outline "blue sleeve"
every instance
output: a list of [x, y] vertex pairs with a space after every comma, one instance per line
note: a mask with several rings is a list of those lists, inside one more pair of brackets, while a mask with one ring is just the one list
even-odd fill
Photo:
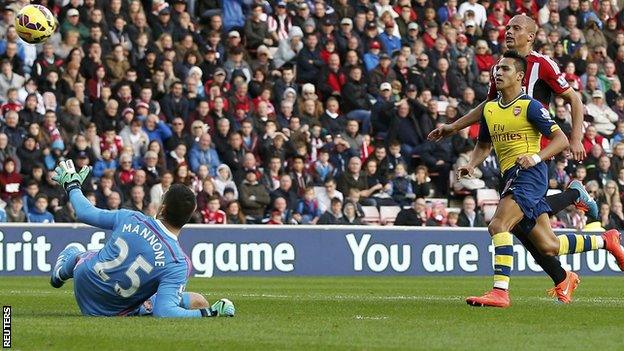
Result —
[[550, 112], [546, 109], [536, 100], [532, 100], [529, 104], [527, 108], [527, 118], [529, 122], [533, 125], [538, 128], [541, 133], [546, 136], [550, 136], [553, 132], [560, 129], [558, 125], [551, 119]]
[[195, 173], [197, 172], [200, 165], [199, 162], [196, 149], [194, 148], [192, 148], [189, 155], [189, 160], [191, 171]]
[[170, 138], [172, 136], [172, 132], [168, 125], [161, 121], [158, 124], [158, 128], [160, 136], [163, 141]]
[[103, 174], [105, 170], [105, 167], [104, 162], [100, 161], [97, 161], [94, 166], [92, 172], [94, 177], [98, 178], [102, 177]]
[[82, 193], [81, 189], [72, 189], [69, 195], [70, 201], [75, 210], [78, 221], [100, 228], [112, 230], [120, 217], [124, 214], [130, 213], [133, 211], [122, 211], [118, 210], [114, 211], [104, 210], [95, 207]]
[[480, 126], [478, 140], [479, 142], [490, 143], [491, 143], [491, 136], [489, 132], [488, 126], [484, 115], [481, 117]]
[[159, 285], [153, 308], [153, 314], [155, 317], [174, 318], [197, 318], [202, 317], [200, 310], [189, 310], [180, 306], [184, 302], [182, 294], [186, 284], [186, 275], [185, 271], [179, 270], [169, 274], [162, 279]]

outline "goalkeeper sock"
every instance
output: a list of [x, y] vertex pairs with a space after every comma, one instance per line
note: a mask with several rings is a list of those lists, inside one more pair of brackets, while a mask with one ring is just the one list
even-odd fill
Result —
[[584, 235], [569, 234], [565, 235], [559, 235], [558, 237], [560, 245], [559, 251], [559, 255], [571, 254], [601, 249], [605, 248], [604, 239], [599, 235]]
[[513, 265], [513, 235], [509, 232], [501, 232], [503, 233], [498, 233], [492, 236], [492, 240], [494, 245], [494, 288], [505, 290], [509, 289], [510, 272]]

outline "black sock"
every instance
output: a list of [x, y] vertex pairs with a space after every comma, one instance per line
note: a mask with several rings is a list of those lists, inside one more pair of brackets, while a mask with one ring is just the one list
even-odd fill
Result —
[[561, 264], [557, 258], [550, 256], [545, 256], [540, 253], [528, 237], [529, 236], [515, 227], [512, 232], [521, 242], [525, 247], [531, 254], [537, 263], [543, 268], [544, 272], [548, 274], [553, 281], [555, 285], [557, 285], [566, 279], [566, 272], [561, 266]]
[[556, 214], [575, 202], [580, 196], [580, 192], [575, 189], [568, 189], [563, 192], [558, 194], [547, 196], [546, 195], [545, 200], [552, 210], [551, 214]]

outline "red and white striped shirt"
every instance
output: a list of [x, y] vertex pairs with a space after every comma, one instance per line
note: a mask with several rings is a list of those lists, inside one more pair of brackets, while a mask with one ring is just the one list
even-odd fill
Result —
[[[560, 70], [557, 64], [549, 57], [533, 51], [526, 56], [527, 66], [523, 82], [523, 88], [528, 95], [541, 102], [543, 106], [547, 108], [551, 100], [553, 94], [558, 95], [566, 91], [570, 86], [566, 79], [564, 74]], [[488, 99], [494, 99], [497, 95], [495, 80], [496, 65], [493, 65], [488, 94]]]

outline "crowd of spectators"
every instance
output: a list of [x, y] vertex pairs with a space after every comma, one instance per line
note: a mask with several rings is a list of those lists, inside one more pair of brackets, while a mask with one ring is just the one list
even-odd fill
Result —
[[[479, 131], [475, 125], [440, 143], [427, 142], [426, 135], [438, 125], [459, 118], [486, 98], [492, 66], [504, 50], [505, 25], [513, 14], [527, 14], [539, 23], [534, 50], [553, 59], [585, 103], [584, 145], [589, 156], [580, 164], [561, 156], [551, 161], [550, 192], [562, 191], [572, 178], [581, 180], [600, 204], [600, 220], [604, 228], [623, 228], [622, 197], [624, 193], [624, 97], [621, 83], [624, 76], [624, 15], [615, 0], [446, 0], [300, 0], [278, 1], [244, 0], [109, 0], [40, 0], [57, 15], [61, 28], [46, 44], [31, 47], [20, 40], [13, 25], [16, 12], [29, 1], [4, 2], [0, 24], [0, 209], [0, 220], [15, 222], [74, 222], [75, 212], [49, 174], [59, 160], [72, 158], [78, 167], [89, 165], [94, 169], [82, 188], [89, 199], [101, 209], [127, 208], [155, 216], [162, 194], [174, 183], [183, 183], [197, 192], [198, 208], [193, 220], [197, 223], [362, 224], [363, 206], [402, 206], [396, 224], [438, 226], [486, 226], [473, 195], [477, 189], [500, 187], [500, 170], [492, 154], [477, 171], [475, 178], [455, 181], [448, 174], [467, 161]], [[555, 227], [581, 227], [585, 218], [573, 206], [551, 219]], [[556, 122], [569, 134], [571, 110], [560, 99], [553, 99], [550, 108]], [[427, 206], [426, 197], [462, 200], [461, 211], [448, 211], [440, 201]]]

